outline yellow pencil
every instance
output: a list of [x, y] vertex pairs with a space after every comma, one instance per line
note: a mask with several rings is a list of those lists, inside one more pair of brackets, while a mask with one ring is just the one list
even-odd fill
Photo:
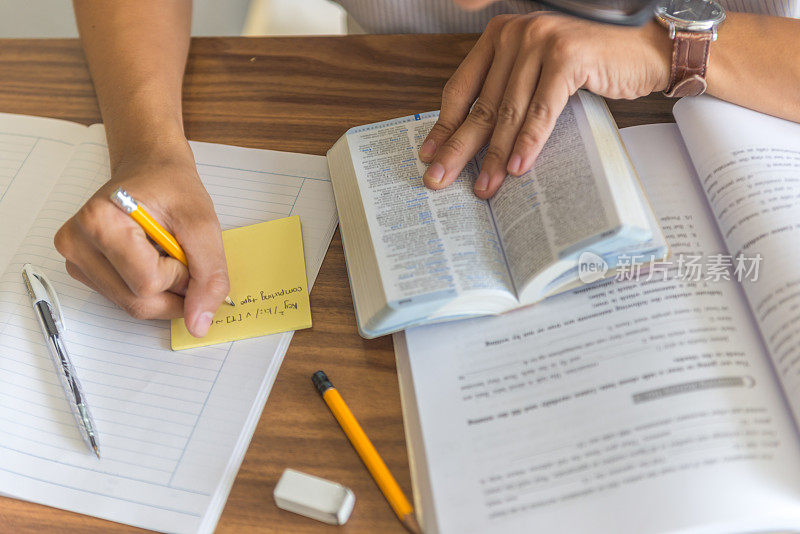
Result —
[[[129, 215], [134, 221], [140, 225], [147, 235], [165, 251], [168, 255], [184, 264], [188, 266], [186, 255], [175, 238], [164, 228], [136, 201], [123, 188], [118, 188], [110, 197], [112, 202], [118, 207]], [[233, 301], [228, 295], [224, 301], [231, 306], [235, 306]]]
[[318, 371], [312, 375], [312, 381], [342, 428], [397, 516], [408, 531], [419, 534], [420, 529], [415, 517], [413, 508], [387, 467], [338, 392], [322, 371]]

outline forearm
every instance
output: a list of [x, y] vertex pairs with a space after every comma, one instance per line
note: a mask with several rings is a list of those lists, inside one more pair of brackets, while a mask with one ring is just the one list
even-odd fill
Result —
[[726, 21], [720, 26], [717, 41], [712, 43], [707, 77], [708, 93], [724, 100], [769, 114], [800, 122], [800, 55], [797, 50], [800, 45], [800, 21], [786, 18], [729, 12]]
[[178, 149], [186, 145], [183, 128], [181, 106], [181, 86], [190, 39], [191, 0], [115, 0], [111, 2], [91, 0], [74, 0], [74, 7], [83, 46], [89, 65], [107, 132], [112, 169], [142, 153], [156, 153]]

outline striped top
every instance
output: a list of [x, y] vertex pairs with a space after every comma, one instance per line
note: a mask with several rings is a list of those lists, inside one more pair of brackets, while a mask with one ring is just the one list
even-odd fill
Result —
[[[543, 8], [532, 2], [521, 0], [503, 0], [477, 11], [464, 11], [451, 0], [335, 0], [346, 9], [350, 17], [364, 30], [369, 33], [481, 33], [489, 20], [496, 15], [508, 13], [524, 13]], [[787, 17], [800, 18], [800, 0], [718, 0], [727, 10], [769, 14]]]

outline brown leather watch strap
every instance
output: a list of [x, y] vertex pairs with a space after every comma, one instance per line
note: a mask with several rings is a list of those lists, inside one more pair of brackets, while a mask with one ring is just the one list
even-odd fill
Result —
[[670, 78], [668, 86], [664, 93], [668, 97], [696, 96], [704, 93], [707, 87], [707, 83], [705, 79], [707, 68], [712, 37], [712, 32], [699, 32], [675, 31]]

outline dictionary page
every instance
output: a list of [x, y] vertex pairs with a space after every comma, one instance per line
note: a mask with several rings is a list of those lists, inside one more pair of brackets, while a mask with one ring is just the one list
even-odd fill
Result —
[[674, 113], [704, 191], [726, 243], [730, 258], [730, 269], [737, 278], [742, 274], [742, 284], [796, 418], [800, 420], [800, 125], [733, 105], [708, 96], [694, 99], [683, 99], [675, 105]]
[[[649, 224], [649, 210], [639, 191], [640, 185], [623, 148], [616, 126], [602, 98], [580, 90], [569, 99], [532, 169], [518, 177], [509, 176], [489, 202], [520, 304], [530, 304], [548, 296], [548, 285], [566, 272], [575, 268], [579, 254], [586, 250], [602, 256], [617, 253], [624, 248], [642, 244], [654, 237]], [[559, 285], [576, 281], [575, 277]], [[477, 158], [480, 164], [484, 152]]]
[[[108, 156], [102, 127], [91, 127], [88, 138], [76, 150], [0, 280], [0, 491], [6, 495], [154, 530], [183, 533], [213, 531], [291, 337], [290, 333], [176, 352], [169, 350], [169, 322], [133, 320], [110, 302], [70, 278], [52, 244], [54, 233], [108, 177]], [[337, 223], [325, 158], [200, 143], [192, 143], [199, 173], [212, 198], [223, 230], [295, 214], [300, 216], [310, 288]], [[96, 421], [102, 460], [89, 454], [81, 439], [36, 322], [19, 272], [25, 261], [44, 269], [59, 293], [67, 329], [67, 345]]]
[[446, 297], [476, 289], [488, 289], [514, 293], [487, 202], [474, 196], [472, 189], [477, 172], [476, 162], [471, 160], [451, 187], [432, 192], [423, 185], [422, 176], [426, 167], [417, 157], [418, 148], [436, 120], [438, 113], [427, 113], [352, 129], [346, 134], [361, 194], [388, 302], [409, 302], [418, 297], [429, 298], [432, 294]]
[[425, 532], [464, 533], [591, 532], [622, 534], [677, 532], [719, 533], [790, 529], [800, 524], [800, 443], [739, 285], [735, 281], [698, 279], [681, 271], [681, 259], [725, 250], [675, 125], [653, 125], [622, 130], [624, 139], [673, 251], [672, 260], [654, 266], [636, 279], [603, 281], [506, 315], [411, 329], [397, 339], [398, 366], [414, 480]]
[[430, 191], [421, 180], [426, 166], [417, 158], [417, 150], [436, 120], [438, 111], [352, 128], [329, 150], [328, 156], [341, 224], [342, 236], [360, 332], [364, 337], [375, 337], [438, 317], [491, 314], [507, 310], [518, 304], [488, 203], [474, 195], [472, 188], [476, 175], [476, 162], [471, 160], [454, 183], [441, 191]]

